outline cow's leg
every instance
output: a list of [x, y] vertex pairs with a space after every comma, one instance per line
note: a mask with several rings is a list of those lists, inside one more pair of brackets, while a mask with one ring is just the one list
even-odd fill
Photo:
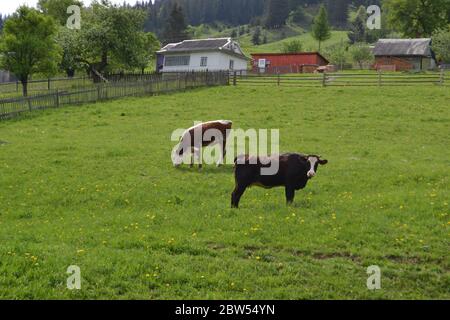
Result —
[[237, 184], [235, 187], [234, 191], [232, 192], [231, 199], [231, 207], [234, 208], [238, 208], [241, 196], [242, 196], [246, 189], [246, 186]]
[[195, 148], [194, 150], [195, 158], [197, 159], [198, 163], [198, 168], [201, 169], [202, 167], [202, 161], [200, 157], [201, 149]]
[[224, 158], [226, 154], [226, 141], [222, 141], [218, 144], [220, 145], [219, 155], [219, 159], [217, 163], [217, 167], [219, 167], [224, 164]]
[[194, 150], [195, 149], [191, 148], [190, 157], [190, 168], [193, 168], [195, 159], [194, 158]]
[[285, 188], [285, 192], [287, 205], [291, 205], [293, 203], [295, 195], [295, 188], [292, 187], [288, 185]]

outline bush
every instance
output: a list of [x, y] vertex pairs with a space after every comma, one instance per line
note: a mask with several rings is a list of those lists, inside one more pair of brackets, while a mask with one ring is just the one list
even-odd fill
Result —
[[350, 51], [353, 61], [359, 65], [360, 69], [364, 69], [363, 68], [364, 63], [369, 63], [374, 60], [374, 57], [372, 51], [368, 45], [364, 43], [359, 43], [361, 44], [356, 44], [351, 47]]
[[302, 43], [298, 40], [291, 40], [293, 41], [285, 42], [283, 43], [282, 52], [285, 53], [296, 53], [301, 52], [303, 48]]
[[433, 50], [435, 53], [437, 57], [438, 61], [440, 61], [446, 63], [450, 63], [450, 25], [446, 28], [435, 31], [432, 37], [433, 41], [432, 44]]

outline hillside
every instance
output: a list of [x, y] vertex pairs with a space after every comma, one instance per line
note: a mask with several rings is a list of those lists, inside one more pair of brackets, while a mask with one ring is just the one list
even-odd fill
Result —
[[[243, 49], [246, 54], [254, 53], [269, 52], [281, 52], [282, 44], [293, 40], [297, 40], [301, 42], [303, 46], [303, 51], [317, 51], [318, 47], [317, 41], [313, 39], [311, 33], [304, 33], [302, 34], [285, 38], [285, 39], [256, 46], [251, 43], [251, 36], [246, 36], [239, 39], [239, 41]], [[323, 43], [323, 47], [325, 48], [330, 45], [336, 44], [342, 40], [347, 42], [347, 35], [345, 31], [333, 31], [331, 38]]]
[[[247, 32], [242, 35], [235, 38], [240, 44], [245, 54], [249, 56], [251, 53], [274, 52], [281, 52], [283, 45], [283, 43], [295, 40], [300, 41], [303, 46], [303, 51], [317, 51], [318, 47], [318, 43], [307, 30], [300, 26], [294, 25], [287, 25], [280, 29], [272, 30], [262, 29], [261, 34], [267, 38], [267, 43], [259, 45], [254, 45], [252, 42], [252, 38], [255, 28], [247, 25], [241, 27]], [[201, 25], [196, 27], [190, 27], [190, 32], [193, 38], [197, 38], [201, 39], [219, 37], [229, 37], [233, 31], [238, 29], [234, 27], [233, 28], [221, 26], [215, 28], [208, 25]], [[347, 31], [332, 31], [331, 38], [323, 43], [323, 49], [342, 41], [348, 42]]]

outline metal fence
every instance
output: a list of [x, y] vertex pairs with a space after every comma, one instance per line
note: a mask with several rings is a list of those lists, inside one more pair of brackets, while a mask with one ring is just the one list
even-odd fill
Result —
[[411, 74], [407, 73], [384, 73], [380, 72], [376, 73], [334, 73], [296, 74], [298, 75], [290, 74], [286, 75], [278, 74], [274, 75], [270, 74], [258, 74], [235, 72], [231, 73], [231, 81], [233, 85], [262, 86], [268, 86], [272, 85], [279, 86], [306, 87], [348, 86], [398, 86], [421, 85], [443, 85], [449, 83], [444, 70], [440, 72]]
[[225, 85], [229, 83], [229, 76], [228, 72], [197, 72], [195, 73], [183, 73], [171, 74], [170, 77], [158, 76], [151, 80], [143, 81], [119, 81], [94, 85], [80, 90], [57, 90], [51, 93], [17, 98], [6, 99], [0, 100], [0, 119], [10, 118], [25, 112], [30, 112], [35, 110], [51, 108], [58, 108], [66, 105], [70, 105], [101, 101], [116, 98], [130, 96], [150, 95], [207, 86]]

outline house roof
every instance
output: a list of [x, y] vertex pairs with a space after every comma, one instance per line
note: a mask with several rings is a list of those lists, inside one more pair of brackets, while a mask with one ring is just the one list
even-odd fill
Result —
[[380, 39], [375, 46], [373, 52], [375, 56], [423, 56], [427, 57], [432, 56], [431, 47], [431, 38], [423, 38], [421, 39]]
[[295, 55], [293, 56], [300, 55], [298, 56], [309, 55], [316, 55], [320, 57], [327, 63], [329, 63], [329, 60], [327, 59], [322, 55], [318, 52], [298, 52], [296, 53], [252, 53], [251, 56], [284, 56], [291, 55], [289, 56]]
[[157, 52], [161, 54], [182, 53], [204, 51], [220, 51], [228, 53], [233, 55], [238, 56], [244, 59], [248, 59], [242, 52], [238, 43], [234, 41], [230, 38], [210, 38], [206, 39], [185, 40], [181, 42], [177, 43], [171, 43], [167, 45]]

